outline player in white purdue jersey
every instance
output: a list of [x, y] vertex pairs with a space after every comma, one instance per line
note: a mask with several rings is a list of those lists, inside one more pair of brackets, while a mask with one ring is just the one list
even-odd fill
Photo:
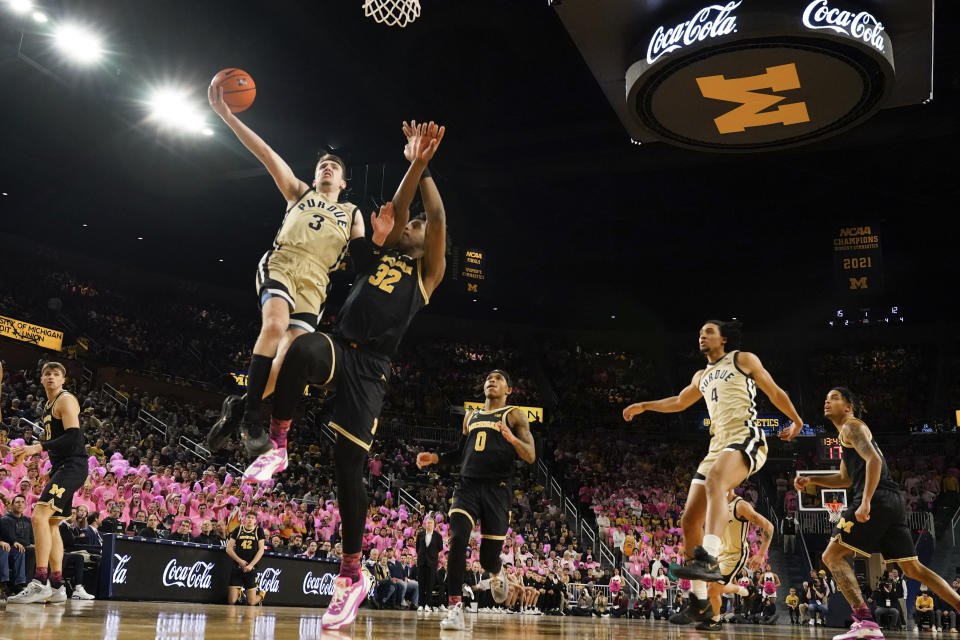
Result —
[[683, 411], [703, 397], [706, 401], [711, 421], [711, 439], [708, 454], [701, 462], [691, 483], [681, 524], [688, 563], [674, 571], [676, 576], [693, 580], [690, 608], [698, 607], [697, 615], [686, 614], [670, 621], [683, 624], [704, 617], [707, 582], [721, 581], [722, 577], [716, 558], [721, 546], [720, 536], [727, 522], [727, 493], [761, 468], [766, 459], [767, 447], [764, 432], [753, 422], [756, 418], [755, 397], [758, 386], [794, 424], [780, 432], [779, 438], [789, 441], [799, 433], [803, 423], [788, 396], [774, 381], [755, 354], [737, 351], [741, 337], [740, 323], [710, 320], [703, 325], [699, 334], [699, 346], [707, 361], [707, 366], [695, 373], [689, 385], [676, 396], [656, 401], [631, 404], [622, 413], [627, 422], [645, 411], [670, 413]]
[[[721, 549], [718, 556], [718, 562], [722, 576], [721, 582], [710, 582], [707, 588], [713, 615], [711, 620], [704, 620], [695, 627], [699, 630], [721, 630], [720, 616], [722, 594], [737, 593], [745, 597], [749, 592], [738, 584], [739, 573], [747, 566], [756, 573], [762, 569], [775, 529], [772, 523], [756, 511], [751, 504], [730, 491], [728, 495], [727, 521], [721, 536]], [[761, 544], [757, 552], [753, 557], [749, 557], [749, 529], [751, 524], [761, 528]]]
[[316, 329], [326, 298], [330, 271], [338, 267], [350, 239], [364, 236], [363, 217], [352, 203], [339, 201], [340, 194], [346, 187], [344, 162], [339, 158], [329, 154], [323, 156], [316, 166], [312, 187], [296, 177], [287, 163], [264, 141], [233, 114], [224, 102], [222, 88], [211, 85], [208, 90], [208, 99], [211, 107], [233, 131], [239, 139], [265, 166], [287, 203], [286, 214], [274, 241], [274, 248], [265, 254], [258, 265], [256, 283], [262, 314], [262, 326], [254, 347], [247, 375], [247, 393], [245, 401], [237, 396], [229, 396], [223, 404], [223, 417], [216, 423], [208, 436], [208, 443], [212, 449], [219, 449], [231, 434], [240, 428], [247, 454], [255, 457], [271, 449], [270, 440], [262, 429], [249, 430], [241, 425], [244, 415], [256, 416], [262, 400], [272, 392], [285, 352], [294, 338]]

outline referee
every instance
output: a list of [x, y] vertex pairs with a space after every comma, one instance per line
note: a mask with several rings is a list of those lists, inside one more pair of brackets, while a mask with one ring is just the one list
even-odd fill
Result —
[[261, 604], [266, 593], [258, 588], [255, 566], [263, 556], [265, 541], [263, 529], [257, 524], [257, 515], [252, 511], [246, 513], [243, 524], [235, 529], [230, 535], [226, 549], [227, 555], [234, 560], [235, 564], [231, 571], [229, 582], [228, 604], [234, 604], [238, 602], [241, 589], [245, 590], [247, 605], [254, 606]]

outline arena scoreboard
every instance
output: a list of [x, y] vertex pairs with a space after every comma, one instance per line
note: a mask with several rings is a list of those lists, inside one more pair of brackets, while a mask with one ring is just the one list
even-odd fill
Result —
[[818, 439], [818, 457], [822, 460], [829, 460], [833, 462], [837, 462], [841, 461], [842, 447], [838, 436], [820, 436]]

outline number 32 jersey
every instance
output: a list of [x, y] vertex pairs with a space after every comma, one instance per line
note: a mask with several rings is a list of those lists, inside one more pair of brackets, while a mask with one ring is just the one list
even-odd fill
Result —
[[430, 302], [422, 280], [422, 261], [392, 250], [384, 250], [363, 237], [350, 242], [350, 256], [358, 273], [341, 310], [337, 333], [346, 340], [389, 357], [394, 355], [414, 315]]

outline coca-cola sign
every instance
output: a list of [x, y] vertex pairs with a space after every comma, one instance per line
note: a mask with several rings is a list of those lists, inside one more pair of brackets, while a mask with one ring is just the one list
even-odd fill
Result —
[[737, 19], [733, 12], [741, 5], [741, 1], [729, 1], [724, 5], [710, 5], [702, 8], [691, 18], [672, 27], [661, 26], [656, 29], [647, 46], [647, 63], [652, 65], [666, 55], [693, 44], [728, 35], [737, 31]]
[[274, 594], [279, 592], [280, 588], [280, 582], [279, 578], [283, 570], [269, 567], [258, 574], [258, 582], [260, 589], [268, 593]]
[[829, 30], [862, 41], [871, 46], [881, 53], [885, 52], [886, 44], [884, 37], [884, 25], [873, 15], [866, 11], [854, 12], [829, 6], [828, 0], [815, 0], [806, 7], [802, 17], [803, 24], [809, 29], [816, 30]]
[[129, 555], [124, 555], [114, 554], [115, 562], [113, 573], [113, 578], [112, 580], [113, 584], [126, 584], [127, 572], [126, 566], [132, 557]]
[[162, 575], [163, 585], [195, 589], [210, 589], [212, 580], [211, 573], [216, 563], [199, 561], [189, 565], [179, 565], [175, 557], [167, 563]]
[[319, 595], [332, 596], [334, 590], [336, 575], [332, 573], [325, 573], [319, 576], [315, 576], [312, 571], [308, 571], [305, 575], [303, 580], [302, 589], [303, 594], [308, 595]]

